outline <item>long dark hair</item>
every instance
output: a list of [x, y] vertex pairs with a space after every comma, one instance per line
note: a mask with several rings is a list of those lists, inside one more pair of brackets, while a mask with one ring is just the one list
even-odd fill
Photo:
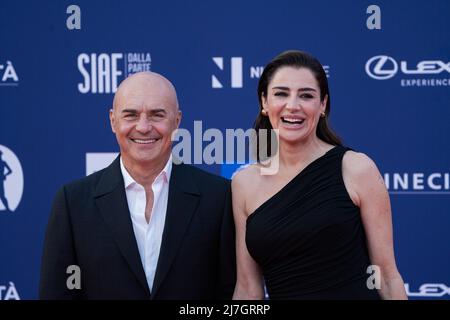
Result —
[[268, 157], [272, 156], [271, 151], [271, 147], [273, 140], [273, 135], [268, 134], [266, 139], [260, 141], [261, 138], [259, 134], [261, 129], [265, 129], [269, 131], [273, 129], [268, 116], [262, 115], [263, 106], [262, 97], [267, 97], [268, 86], [277, 70], [283, 67], [288, 66], [298, 68], [305, 68], [309, 69], [317, 80], [320, 90], [320, 96], [321, 102], [328, 95], [325, 112], [325, 117], [320, 117], [316, 131], [317, 137], [326, 142], [333, 145], [342, 145], [341, 139], [332, 131], [328, 124], [328, 119], [330, 112], [330, 96], [326, 74], [320, 62], [314, 56], [302, 51], [290, 50], [282, 53], [275, 57], [265, 68], [259, 80], [257, 91], [259, 104], [259, 112], [254, 124], [254, 128], [257, 133], [257, 161], [266, 160], [260, 158], [260, 150], [262, 147], [263, 154]]

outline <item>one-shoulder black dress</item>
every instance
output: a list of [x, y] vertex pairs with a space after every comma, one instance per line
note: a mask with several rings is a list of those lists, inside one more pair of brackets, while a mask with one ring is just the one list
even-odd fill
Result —
[[276, 194], [255, 210], [247, 219], [246, 242], [250, 254], [261, 268], [270, 299], [380, 299], [377, 289], [369, 289], [367, 282], [371, 274], [367, 273], [367, 268], [371, 265], [359, 208], [352, 203], [344, 184], [342, 174], [342, 158], [348, 148], [337, 146], [311, 163]]

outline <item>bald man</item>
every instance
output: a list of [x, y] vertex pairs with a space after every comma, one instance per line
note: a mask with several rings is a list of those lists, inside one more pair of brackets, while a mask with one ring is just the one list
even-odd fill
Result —
[[230, 185], [228, 180], [205, 172], [190, 165], [173, 163], [171, 152], [171, 134], [179, 125], [181, 118], [175, 88], [167, 79], [157, 73], [143, 72], [131, 76], [121, 83], [115, 95], [112, 108], [109, 113], [111, 126], [120, 147], [120, 154], [110, 166], [98, 172], [64, 186], [59, 190], [55, 198], [46, 233], [43, 253], [39, 295], [41, 299], [160, 299], [193, 300], [230, 299], [234, 288], [235, 278], [235, 263], [234, 230], [231, 208]]

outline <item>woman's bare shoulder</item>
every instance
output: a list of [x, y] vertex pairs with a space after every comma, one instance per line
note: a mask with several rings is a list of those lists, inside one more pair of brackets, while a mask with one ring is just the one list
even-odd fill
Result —
[[260, 177], [260, 172], [261, 166], [258, 164], [251, 164], [249, 165], [245, 165], [240, 168], [233, 174], [232, 179], [232, 185], [233, 189], [238, 189], [243, 191], [246, 190], [251, 190], [255, 186], [256, 186]]

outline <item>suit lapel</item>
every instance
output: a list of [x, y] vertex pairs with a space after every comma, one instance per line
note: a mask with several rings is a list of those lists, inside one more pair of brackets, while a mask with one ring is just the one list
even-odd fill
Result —
[[96, 203], [105, 222], [111, 231], [117, 245], [121, 253], [127, 262], [130, 268], [146, 292], [150, 295], [145, 273], [140, 258], [127, 202], [123, 179], [120, 169], [120, 159], [118, 156], [113, 163], [105, 170], [96, 188], [95, 193]]
[[173, 164], [169, 188], [168, 204], [162, 242], [153, 287], [151, 291], [152, 298], [155, 296], [162, 283], [176, 256], [181, 245], [193, 215], [197, 208], [200, 197], [200, 193], [192, 176], [184, 164], [177, 165]]

